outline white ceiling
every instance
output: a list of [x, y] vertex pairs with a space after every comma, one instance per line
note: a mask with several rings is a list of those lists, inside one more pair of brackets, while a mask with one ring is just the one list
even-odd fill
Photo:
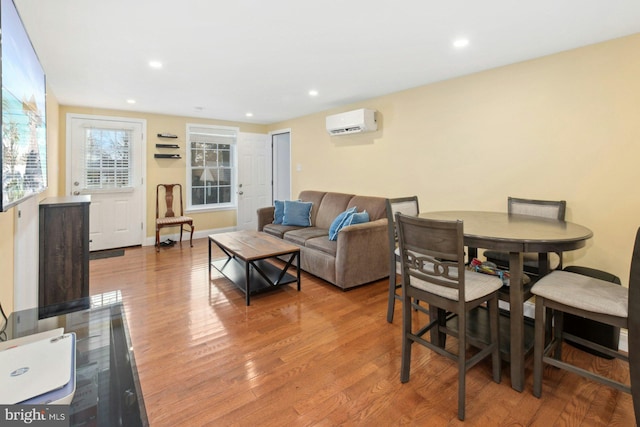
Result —
[[[50, 87], [61, 104], [179, 115], [268, 124], [414, 87], [640, 32], [640, 0], [393, 0], [81, 0], [14, 0], [45, 70]], [[460, 37], [468, 38], [470, 44], [465, 49], [454, 49], [451, 42]], [[149, 68], [150, 59], [163, 62], [162, 70]], [[307, 95], [311, 89], [319, 91], [315, 98]], [[127, 103], [128, 98], [137, 100], [133, 105]]]

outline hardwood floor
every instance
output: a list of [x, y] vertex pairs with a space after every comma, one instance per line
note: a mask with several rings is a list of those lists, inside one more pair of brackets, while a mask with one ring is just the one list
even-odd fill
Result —
[[[214, 270], [209, 281], [207, 269], [207, 239], [197, 239], [191, 249], [187, 242], [156, 253], [154, 247], [126, 249], [124, 256], [90, 261], [91, 295], [121, 289], [150, 426], [308, 426], [358, 425], [373, 426], [409, 425], [424, 426], [464, 425], [474, 426], [535, 425], [633, 426], [634, 422], [631, 396], [550, 367], [545, 370], [542, 399], [532, 396], [532, 360], [527, 363], [525, 392], [511, 390], [508, 369], [504, 364], [502, 384], [492, 382], [489, 359], [467, 372], [466, 422], [457, 420], [457, 371], [452, 361], [414, 344], [410, 382], [400, 384], [401, 309], [398, 301], [394, 324], [386, 323], [387, 279], [346, 292], [303, 272], [301, 292], [293, 285], [255, 296], [247, 308], [243, 293]], [[628, 380], [628, 368], [621, 362], [597, 358], [565, 345], [564, 354], [584, 365]]]

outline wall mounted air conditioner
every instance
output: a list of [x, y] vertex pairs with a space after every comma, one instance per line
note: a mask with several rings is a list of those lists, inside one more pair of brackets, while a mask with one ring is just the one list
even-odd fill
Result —
[[359, 109], [325, 117], [326, 119], [326, 129], [330, 135], [341, 135], [365, 132], [373, 131], [377, 131], [376, 111], [368, 109]]

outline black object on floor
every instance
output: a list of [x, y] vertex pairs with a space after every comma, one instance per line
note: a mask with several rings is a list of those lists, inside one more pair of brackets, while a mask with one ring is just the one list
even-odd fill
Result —
[[[574, 335], [588, 340], [617, 351], [619, 343], [620, 328], [605, 324], [596, 321], [565, 313], [563, 330]], [[586, 267], [574, 266], [568, 266], [563, 270], [611, 282], [620, 285], [621, 283], [620, 279], [616, 276], [606, 272]], [[568, 343], [574, 346], [597, 356], [609, 359], [614, 358], [566, 339]]]
[[122, 256], [124, 255], [125, 251], [124, 249], [114, 249], [110, 250], [106, 250], [91, 252], [88, 259], [92, 260], [108, 258]]
[[160, 246], [167, 247], [171, 247], [175, 245], [176, 243], [176, 242], [170, 239], [168, 239], [165, 241], [160, 243]]

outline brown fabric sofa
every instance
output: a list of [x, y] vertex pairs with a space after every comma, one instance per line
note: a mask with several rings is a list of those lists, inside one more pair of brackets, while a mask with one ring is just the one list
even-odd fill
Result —
[[[273, 206], [258, 209], [258, 230], [300, 246], [301, 250], [301, 265], [302, 269], [331, 283], [345, 290], [360, 285], [388, 277], [388, 256], [389, 246], [387, 232], [386, 205], [385, 198], [319, 191], [301, 191], [298, 200], [314, 203], [311, 212], [311, 227], [304, 227], [273, 224], [274, 210]], [[334, 219], [342, 212], [355, 205], [358, 212], [366, 209], [370, 218], [369, 222], [361, 224], [351, 225], [340, 230], [336, 241], [329, 240], [329, 228]]]

